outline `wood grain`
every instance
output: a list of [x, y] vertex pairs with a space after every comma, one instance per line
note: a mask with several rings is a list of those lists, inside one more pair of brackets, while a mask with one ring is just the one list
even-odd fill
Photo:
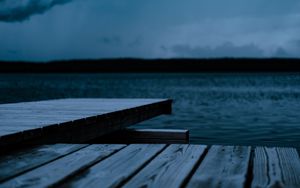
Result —
[[181, 144], [188, 143], [189, 141], [189, 131], [187, 130], [169, 129], [137, 129], [127, 128], [129, 129], [125, 129], [118, 131], [116, 131], [112, 133], [91, 141], [91, 143], [117, 143], [121, 144], [142, 143], [152, 143], [177, 144]]
[[253, 188], [274, 187], [283, 187], [296, 188], [300, 187], [300, 163], [299, 156], [295, 148], [278, 148], [256, 147], [255, 152], [253, 167], [253, 177], [252, 186]]
[[164, 149], [165, 145], [163, 144], [147, 144], [143, 145], [139, 144], [132, 144], [127, 147], [114, 155], [106, 159], [95, 165], [82, 174], [80, 174], [74, 179], [72, 179], [62, 187], [118, 187], [121, 183], [125, 181], [135, 173], [141, 168], [159, 152]]
[[21, 175], [13, 179], [7, 181], [1, 184], [0, 183], [0, 187], [6, 188], [7, 187], [47, 187], [52, 186], [77, 173], [82, 170], [87, 168], [96, 163], [115, 152], [126, 146], [124, 145], [91, 145], [86, 147], [59, 159], [28, 172]]
[[164, 187], [221, 187], [250, 187], [257, 188], [268, 187], [272, 188], [279, 187], [297, 188], [300, 187], [300, 160], [296, 149], [290, 148], [277, 148], [257, 147], [253, 152], [253, 159], [250, 161], [250, 147], [242, 146], [213, 146], [206, 150], [206, 146], [198, 145], [185, 145], [175, 144], [168, 146], [161, 144], [133, 144], [128, 146], [124, 145], [106, 144], [89, 145], [69, 144], [57, 144], [53, 145], [45, 145], [26, 149], [6, 155], [0, 157], [0, 187], [46, 187], [50, 186], [69, 187]]
[[88, 146], [81, 144], [57, 144], [53, 145], [46, 145], [24, 150], [24, 151], [15, 152], [11, 154], [0, 157], [0, 182], [4, 182], [3, 181], [35, 168], [59, 158], [69, 154], [82, 148]]
[[145, 120], [163, 114], [171, 113], [171, 100], [161, 99], [63, 99], [59, 100], [55, 100], [31, 102], [8, 104], [0, 104], [0, 148], [2, 151], [19, 146], [20, 149], [24, 144], [67, 143], [80, 143], [85, 142]]
[[189, 188], [199, 187], [212, 188], [216, 187], [221, 188], [225, 187], [228, 188], [239, 188], [245, 186], [246, 178], [250, 156], [250, 147], [240, 146], [212, 146], [209, 150], [207, 154], [202, 162], [190, 180], [187, 186]]
[[197, 162], [198, 162], [206, 147], [201, 145], [182, 145], [174, 144], [171, 145], [161, 153], [153, 160], [142, 170], [127, 183], [123, 186], [126, 188], [137, 187], [154, 187], [152, 188], [161, 187], [173, 187], [171, 188], [181, 187], [184, 182], [191, 172]]

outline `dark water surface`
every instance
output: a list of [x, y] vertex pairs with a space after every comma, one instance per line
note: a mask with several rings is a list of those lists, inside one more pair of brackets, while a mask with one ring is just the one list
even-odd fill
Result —
[[291, 146], [300, 148], [300, 74], [293, 73], [215, 73], [179, 74], [0, 74], [0, 103], [41, 100], [46, 99], [73, 97], [127, 98], [172, 98], [175, 102], [173, 106], [173, 116], [162, 116], [138, 125], [139, 127], [156, 128], [177, 128], [190, 130], [192, 143], [217, 144], [259, 145], [280, 146]]

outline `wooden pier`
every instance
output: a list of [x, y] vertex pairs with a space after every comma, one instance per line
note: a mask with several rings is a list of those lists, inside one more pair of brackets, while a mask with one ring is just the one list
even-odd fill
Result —
[[158, 99], [62, 99], [60, 100], [54, 100], [8, 104], [4, 104], [0, 105], [0, 150], [5, 150], [23, 145], [49, 143], [83, 143], [120, 129], [162, 114], [170, 114], [172, 100]]
[[298, 154], [296, 150], [291, 148], [270, 148], [260, 147], [254, 148], [243, 146], [214, 146], [208, 147], [204, 145], [173, 144], [169, 145], [163, 144], [132, 144], [128, 145], [114, 144], [95, 144], [91, 145], [81, 144], [56, 144], [54, 145], [44, 145], [6, 155], [0, 158], [0, 187], [6, 188], [13, 187], [97, 187], [105, 188], [108, 187], [126, 187], [130, 188], [143, 187], [163, 188], [170, 187], [174, 188], [185, 187], [191, 188], [198, 187], [228, 187], [232, 188], [236, 187], [240, 188], [245, 187], [289, 187], [298, 188], [300, 185], [300, 162]]
[[296, 148], [252, 147], [248, 146], [194, 145], [188, 144], [188, 131], [182, 130], [124, 129], [127, 127], [141, 121], [163, 114], [171, 113], [171, 100], [157, 99], [68, 99], [0, 105], [0, 187], [102, 187], [134, 187], [174, 188], [215, 187], [243, 187], [248, 188], [279, 187], [300, 188], [300, 160]]

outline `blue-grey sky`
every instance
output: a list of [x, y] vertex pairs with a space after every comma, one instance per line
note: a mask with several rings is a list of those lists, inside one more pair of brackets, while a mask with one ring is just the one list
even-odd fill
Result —
[[179, 0], [39, 0], [0, 0], [0, 60], [23, 60], [44, 61], [62, 59], [129, 57], [156, 58], [185, 57], [300, 57], [300, 0], [189, 0], [185, 1]]

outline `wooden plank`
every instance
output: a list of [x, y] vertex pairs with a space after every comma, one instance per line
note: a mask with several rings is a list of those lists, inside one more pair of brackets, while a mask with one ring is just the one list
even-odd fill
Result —
[[220, 188], [225, 187], [232, 188], [237, 187], [239, 188], [245, 186], [246, 178], [250, 156], [250, 147], [242, 146], [212, 146], [209, 150], [203, 161], [201, 163], [199, 167], [191, 178], [187, 186], [188, 188], [201, 187], [210, 188], [218, 187]]
[[65, 187], [117, 187], [125, 181], [135, 173], [157, 154], [164, 149], [165, 145], [163, 144], [146, 144], [142, 145], [136, 144], [132, 144], [127, 147], [114, 155], [106, 159], [95, 165], [82, 174], [79, 174], [76, 178], [72, 179], [63, 186]]
[[300, 163], [299, 156], [295, 148], [277, 148], [257, 147], [255, 150], [253, 166], [253, 176], [252, 187], [258, 188], [269, 187], [283, 187], [296, 188], [300, 187]]
[[170, 129], [126, 129], [119, 132], [125, 133], [130, 135], [128, 136], [133, 136], [137, 138], [143, 138], [158, 139], [162, 137], [164, 138], [176, 140], [186, 139], [188, 136], [189, 132], [188, 130]]
[[69, 154], [82, 148], [88, 146], [81, 144], [57, 144], [53, 145], [45, 145], [24, 150], [0, 157], [0, 183], [6, 180], [21, 174], [25, 172], [33, 169], [47, 163], [64, 156]]
[[3, 114], [3, 112], [18, 112], [24, 115], [39, 114], [59, 114], [66, 111], [73, 112], [92, 112], [92, 113], [96, 111], [104, 113], [133, 108], [139, 106], [163, 102], [164, 101], [169, 101], [165, 99], [107, 99], [91, 98], [87, 99], [64, 99], [41, 101], [29, 102], [6, 104], [0, 104], [0, 113]]
[[124, 145], [91, 145], [86, 147], [59, 159], [28, 172], [21, 175], [13, 179], [11, 179], [1, 184], [0, 183], [0, 187], [6, 188], [7, 187], [46, 187], [53, 186], [57, 184], [67, 178], [77, 173], [82, 170], [83, 170], [100, 161], [106, 157], [126, 146]]
[[176, 144], [183, 143], [181, 144], [188, 143], [189, 141], [189, 131], [187, 130], [169, 129], [123, 129], [125, 130], [116, 131], [112, 133], [91, 141], [91, 143], [124, 143], [122, 144], [128, 143], [126, 144], [133, 143], [157, 143]]
[[181, 145], [175, 144], [171, 145], [161, 153], [144, 168], [135, 176], [128, 182], [124, 186], [125, 188], [138, 187], [173, 187], [171, 188], [181, 187], [189, 175], [196, 164], [200, 159], [206, 147], [207, 146], [195, 145]]
[[36, 114], [44, 116], [52, 116], [65, 117], [65, 114], [61, 115], [62, 112], [67, 113], [66, 116], [79, 115], [84, 114], [84, 116], [95, 115], [133, 108], [140, 106], [163, 102], [169, 100], [159, 99], [65, 99], [61, 100], [56, 100], [42, 101], [21, 103], [7, 104], [0, 104], [0, 111], [1, 117], [5, 117], [5, 119], [10, 117], [15, 117], [16, 114], [26, 117], [27, 116], [31, 118]]
[[32, 102], [9, 104], [0, 104], [0, 117], [2, 121], [0, 121], [0, 149], [3, 151], [10, 148], [21, 147], [25, 144], [66, 143], [82, 143], [99, 137], [120, 129], [162, 114], [167, 114], [171, 112], [171, 106], [172, 100], [160, 99], [66, 99], [62, 100], [55, 100]]
[[170, 100], [144, 99], [78, 99], [67, 99], [63, 100], [57, 100], [43, 101], [23, 103], [7, 104], [0, 104], [0, 116], [2, 120], [0, 123], [0, 136], [1, 134], [1, 127], [12, 127], [17, 125], [20, 126], [24, 125], [30, 129], [30, 125], [36, 128], [40, 125], [48, 124], [57, 124], [93, 116], [95, 116], [133, 108], [155, 104], [162, 104], [168, 101], [170, 105]]

